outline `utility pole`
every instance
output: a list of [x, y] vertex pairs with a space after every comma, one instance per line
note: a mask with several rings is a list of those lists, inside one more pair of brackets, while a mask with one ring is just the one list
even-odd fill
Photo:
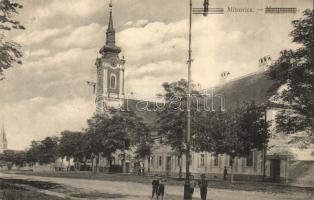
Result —
[[191, 188], [190, 177], [190, 159], [191, 127], [191, 74], [192, 60], [193, 62], [192, 55], [192, 46], [191, 48], [192, 40], [192, 14], [201, 14], [204, 16], [208, 16], [208, 14], [223, 14], [224, 11], [223, 8], [209, 8], [209, 0], [204, 0], [203, 4], [203, 8], [194, 8], [193, 10], [192, 0], [189, 0], [189, 32], [188, 59], [187, 63], [188, 65], [188, 84], [187, 105], [187, 125], [186, 146], [186, 175], [184, 187], [184, 200], [192, 200]]
[[184, 200], [191, 200], [192, 198], [190, 184], [190, 169], [189, 171], [190, 163], [190, 148], [191, 128], [191, 77], [192, 57], [191, 41], [192, 35], [191, 31], [192, 27], [192, 0], [190, 0], [189, 15], [189, 41], [188, 60], [187, 62], [188, 66], [188, 85], [187, 104], [187, 127], [186, 146], [186, 175], [184, 187]]

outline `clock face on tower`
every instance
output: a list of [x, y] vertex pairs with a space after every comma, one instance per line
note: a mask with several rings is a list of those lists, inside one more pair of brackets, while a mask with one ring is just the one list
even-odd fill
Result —
[[116, 59], [112, 59], [110, 62], [110, 63], [113, 68], [117, 67], [118, 62], [117, 61]]

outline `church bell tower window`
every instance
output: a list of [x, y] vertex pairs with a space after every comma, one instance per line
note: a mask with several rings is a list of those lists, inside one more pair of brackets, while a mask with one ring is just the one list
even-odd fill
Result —
[[113, 73], [111, 76], [110, 74], [110, 87], [111, 89], [115, 89], [116, 87], [116, 77]]

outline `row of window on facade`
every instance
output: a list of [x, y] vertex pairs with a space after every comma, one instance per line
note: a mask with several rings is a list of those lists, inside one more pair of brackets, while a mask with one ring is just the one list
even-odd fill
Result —
[[[155, 155], [150, 158], [150, 165], [152, 166], [161, 167], [163, 166], [164, 156], [162, 155]], [[216, 167], [223, 167], [219, 165], [221, 163], [222, 165], [222, 162], [219, 161], [219, 159], [222, 159], [223, 155], [213, 154], [212, 155], [213, 161], [213, 166]], [[246, 158], [246, 166], [248, 167], [252, 167], [253, 165], [254, 160], [253, 159], [253, 152], [250, 152], [248, 156], [244, 158]], [[200, 156], [198, 160], [198, 167], [204, 167], [205, 165], [205, 154], [200, 154]], [[232, 162], [232, 157], [230, 156], [226, 156], [225, 154], [225, 158], [228, 158], [227, 162], [223, 163], [225, 164], [224, 166], [231, 166]], [[176, 156], [175, 158], [176, 162], [176, 166], [179, 166], [182, 161]], [[191, 156], [190, 159], [190, 165], [194, 164], [193, 163], [193, 156]], [[235, 158], [235, 160], [237, 159], [239, 158]], [[165, 156], [168, 157], [170, 156]]]

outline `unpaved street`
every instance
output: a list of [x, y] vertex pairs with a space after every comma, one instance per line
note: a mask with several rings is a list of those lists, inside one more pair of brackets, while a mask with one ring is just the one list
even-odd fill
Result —
[[[12, 174], [8, 174], [0, 173], [0, 178], [27, 179], [29, 180], [55, 182], [54, 183], [62, 184], [66, 187], [87, 193], [91, 192], [95, 192], [111, 194], [117, 194], [121, 195], [121, 198], [113, 198], [124, 200], [128, 199], [131, 200], [145, 200], [150, 199], [151, 189], [151, 185], [149, 184], [126, 182], [113, 181], [95, 180], [79, 179], [65, 178], [43, 177], [26, 175]], [[259, 200], [309, 200], [314, 199], [313, 193], [305, 192], [298, 192], [288, 191], [280, 193], [260, 192], [254, 192], [224, 189], [209, 189], [208, 194], [208, 199], [215, 200], [252, 200], [250, 199]], [[173, 200], [182, 199], [183, 187], [170, 185], [166, 187], [167, 198], [165, 200], [169, 199]], [[194, 196], [199, 198], [199, 190], [196, 188]]]

